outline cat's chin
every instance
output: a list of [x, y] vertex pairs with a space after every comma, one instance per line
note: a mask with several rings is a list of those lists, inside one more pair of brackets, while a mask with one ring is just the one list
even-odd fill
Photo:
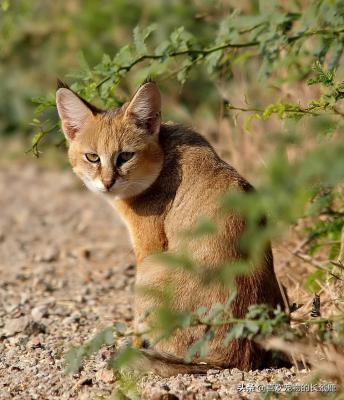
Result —
[[120, 184], [118, 188], [115, 184], [109, 191], [100, 183], [93, 181], [83, 180], [86, 187], [91, 191], [100, 195], [105, 198], [109, 201], [118, 200], [122, 200], [130, 198], [138, 195], [147, 189], [153, 182], [144, 182], [147, 184], [143, 184], [137, 185], [138, 184], [126, 185], [125, 189]]
[[100, 191], [101, 195], [105, 196], [108, 200], [112, 201], [113, 200], [124, 200], [136, 196], [140, 194], [150, 187], [153, 182], [151, 181], [146, 181], [146, 182], [139, 184], [131, 184], [125, 185], [124, 189], [121, 184], [119, 187], [116, 187], [116, 183], [108, 192], [107, 190], [103, 191]]
[[89, 179], [86, 177], [80, 177], [87, 188], [91, 191], [95, 193], [106, 193], [107, 191], [104, 186], [99, 180], [95, 180]]

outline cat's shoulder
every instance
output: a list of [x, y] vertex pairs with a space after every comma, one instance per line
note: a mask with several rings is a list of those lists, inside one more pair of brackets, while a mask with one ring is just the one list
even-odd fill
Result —
[[179, 163], [175, 160], [182, 154], [183, 163], [186, 163], [186, 169], [194, 175], [199, 175], [205, 177], [210, 176], [212, 181], [216, 180], [223, 181], [224, 186], [235, 186], [247, 193], [254, 190], [250, 183], [243, 178], [235, 168], [220, 158], [212, 146], [203, 136], [192, 129], [179, 124], [169, 123], [161, 125], [160, 136], [160, 143], [164, 151], [166, 159], [166, 165], [169, 172], [173, 169], [172, 166], [178, 167]]
[[165, 123], [161, 125], [159, 137], [160, 143], [163, 147], [177, 147], [181, 148], [192, 147], [205, 147], [209, 149], [213, 149], [209, 143], [203, 136], [196, 132], [192, 129], [183, 125], [174, 123]]

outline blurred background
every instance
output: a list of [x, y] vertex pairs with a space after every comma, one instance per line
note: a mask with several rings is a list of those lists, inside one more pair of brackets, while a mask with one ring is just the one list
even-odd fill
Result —
[[[19, 132], [24, 135], [30, 133], [31, 129], [28, 123], [32, 118], [34, 107], [32, 98], [46, 95], [54, 90], [57, 76], [72, 82], [73, 72], [79, 71], [85, 59], [90, 66], [100, 63], [104, 53], [113, 57], [119, 49], [132, 41], [133, 29], [138, 25], [145, 26], [154, 22], [158, 24], [158, 30], [155, 40], [156, 45], [166, 39], [175, 28], [182, 25], [198, 36], [206, 38], [217, 30], [217, 18], [225, 11], [226, 5], [221, 2], [216, 7], [210, 2], [203, 1], [186, 3], [182, 1], [153, 1], [148, 4], [144, 4], [138, 1], [84, 1], [52, 2], [41, 1], [33, 2], [29, 1], [11, 1], [7, 8], [6, 2], [2, 2], [1, 21], [1, 119], [1, 134], [12, 135]], [[197, 110], [208, 95], [209, 84], [201, 90], [194, 81], [184, 92], [184, 98], [180, 97], [180, 88], [174, 91], [174, 101], [183, 101], [180, 105], [193, 104], [193, 111]], [[122, 90], [121, 96], [128, 97], [140, 82], [139, 78], [131, 77], [126, 84], [127, 91]], [[184, 113], [188, 114], [191, 110], [184, 109]], [[165, 97], [169, 97], [168, 92]]]
[[[156, 0], [145, 4], [138, 1], [89, 1], [73, 0], [66, 2], [17, 0], [1, 2], [0, 47], [0, 135], [3, 140], [15, 138], [30, 148], [30, 140], [38, 129], [30, 124], [35, 117], [35, 99], [47, 98], [52, 105], [57, 76], [69, 83], [85, 82], [76, 88], [99, 105], [114, 105], [126, 101], [150, 72], [162, 88], [164, 105], [163, 114], [164, 119], [189, 124], [202, 131], [226, 160], [230, 160], [243, 173], [254, 179], [257, 166], [263, 166], [269, 153], [274, 147], [271, 142], [276, 139], [275, 133], [283, 128], [278, 120], [253, 122], [250, 135], [245, 129], [248, 113], [231, 111], [225, 106], [229, 103], [247, 109], [264, 109], [268, 105], [279, 100], [304, 104], [320, 92], [318, 87], [308, 86], [307, 81], [315, 52], [322, 59], [326, 54], [320, 54], [326, 46], [327, 37], [306, 44], [304, 48], [281, 60], [271, 52], [264, 58], [271, 57], [275, 65], [271, 71], [259, 71], [265, 61], [259, 54], [263, 51], [253, 47], [241, 52], [234, 50], [219, 61], [215, 59], [188, 71], [187, 79], [177, 75], [176, 68], [180, 60], [174, 60], [166, 67], [141, 63], [117, 81], [98, 98], [83, 89], [90, 88], [92, 80], [97, 83], [97, 67], [106, 56], [111, 60], [119, 51], [133, 42], [133, 32], [136, 26], [143, 29], [154, 24], [154, 33], [150, 38], [150, 49], [158, 50], [177, 28], [184, 27], [184, 40], [192, 42], [196, 38], [199, 43], [206, 46], [226, 38], [227, 33], [240, 40], [240, 36], [236, 32], [248, 26], [254, 30], [250, 19], [266, 17], [279, 7], [275, 23], [271, 17], [271, 35], [277, 32], [279, 14], [302, 15], [307, 24], [311, 23], [314, 10], [301, 14], [313, 3], [306, 1], [279, 1], [273, 6], [266, 1], [247, 0], [240, 2], [225, 0], [216, 2], [204, 0], [188, 2], [173, 0], [168, 2]], [[321, 117], [316, 121], [305, 121], [296, 128], [302, 132], [306, 123], [306, 129], [317, 130], [320, 125], [329, 131], [333, 130], [330, 119]], [[62, 136], [55, 130], [42, 141], [50, 145], [45, 150], [52, 152], [51, 144], [60, 144]], [[51, 109], [47, 119], [56, 120], [56, 111]], [[9, 146], [7, 155], [12, 154], [13, 144]], [[287, 151], [298, 152], [295, 146]], [[283, 129], [295, 130], [289, 127]]]

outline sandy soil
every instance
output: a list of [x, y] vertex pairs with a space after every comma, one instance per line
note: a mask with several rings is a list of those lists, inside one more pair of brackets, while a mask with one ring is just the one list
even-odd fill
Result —
[[[106, 363], [114, 350], [106, 347], [85, 364], [80, 373], [73, 375], [65, 375], [63, 354], [72, 344], [77, 345], [92, 337], [96, 332], [116, 321], [130, 322], [132, 318], [132, 289], [134, 278], [134, 259], [125, 228], [108, 205], [79, 186], [77, 180], [71, 172], [51, 171], [29, 164], [16, 163], [0, 169], [0, 207], [1, 211], [0, 228], [0, 399], [92, 399], [110, 395], [115, 384], [112, 372], [106, 369]], [[238, 392], [237, 385], [260, 381], [264, 383], [305, 381], [309, 378], [305, 372], [297, 373], [294, 369], [244, 373], [238, 370], [226, 371], [209, 371], [208, 375], [201, 377], [187, 375], [169, 379], [150, 378], [143, 391], [142, 397], [149, 399], [181, 399], [254, 398], [253, 394], [246, 391]]]

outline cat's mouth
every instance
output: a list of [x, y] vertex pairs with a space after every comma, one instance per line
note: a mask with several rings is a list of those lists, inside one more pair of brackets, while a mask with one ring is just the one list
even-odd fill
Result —
[[84, 178], [83, 180], [86, 187], [93, 192], [97, 193], [101, 193], [102, 195], [109, 196], [126, 196], [127, 192], [131, 192], [133, 188], [131, 182], [121, 182], [120, 180], [116, 180], [111, 186], [103, 183], [100, 179], [96, 179]]
[[96, 192], [106, 193], [113, 188], [114, 185], [112, 185], [108, 190], [101, 181], [97, 179], [93, 179], [86, 177], [82, 177], [82, 179], [85, 185], [90, 191], [94, 192], [98, 193]]
[[83, 177], [82, 179], [85, 185], [90, 191], [101, 194], [107, 197], [113, 197], [126, 198], [131, 197], [137, 195], [145, 190], [153, 183], [157, 176], [148, 176], [148, 177], [137, 179], [126, 180], [119, 178], [110, 186], [106, 187], [103, 182], [99, 179], [92, 179], [88, 177]]

